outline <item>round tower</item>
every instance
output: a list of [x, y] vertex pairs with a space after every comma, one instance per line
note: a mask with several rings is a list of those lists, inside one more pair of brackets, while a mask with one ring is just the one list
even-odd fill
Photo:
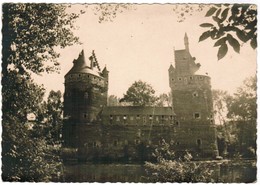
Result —
[[[99, 114], [103, 107], [107, 105], [108, 78], [108, 72], [106, 68], [101, 72], [98, 62], [95, 55], [94, 50], [88, 60], [86, 60], [83, 49], [77, 59], [73, 61], [73, 66], [69, 72], [65, 76], [65, 82], [64, 105], [64, 116], [75, 123], [91, 123], [97, 121]], [[88, 66], [87, 61], [90, 61]]]
[[193, 151], [209, 155], [214, 156], [218, 155], [216, 143], [216, 137], [214, 121], [213, 116], [213, 104], [211, 88], [211, 80], [209, 76], [203, 75], [198, 75], [194, 73], [200, 68], [200, 64], [195, 62], [195, 57], [192, 57], [189, 51], [188, 44], [188, 38], [186, 33], [184, 39], [185, 49], [183, 50], [175, 50], [175, 68], [171, 65], [169, 69], [169, 84], [171, 89], [172, 97], [172, 104], [176, 117], [175, 123], [178, 125], [179, 133], [178, 131], [176, 135], [176, 139], [179, 144], [180, 150], [183, 146], [183, 148], [189, 148]]

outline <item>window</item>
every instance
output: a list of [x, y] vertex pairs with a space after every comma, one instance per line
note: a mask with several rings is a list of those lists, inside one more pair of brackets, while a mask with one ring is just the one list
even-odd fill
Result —
[[184, 78], [184, 83], [187, 84], [187, 78]]
[[132, 116], [130, 116], [130, 120], [133, 121], [134, 119], [134, 117]]
[[118, 145], [118, 141], [116, 139], [113, 144], [115, 145], [113, 146], [117, 146]]
[[126, 120], [127, 118], [126, 114], [125, 116], [124, 114], [123, 119]]
[[198, 92], [193, 92], [192, 96], [193, 94], [193, 97], [198, 97]]
[[138, 115], [137, 114], [136, 119], [140, 119], [140, 115]]
[[194, 77], [190, 76], [190, 80], [193, 80], [193, 78]]
[[180, 145], [180, 141], [179, 143], [177, 140], [176, 145]]
[[153, 116], [151, 114], [149, 117], [149, 120], [152, 120], [153, 118]]
[[197, 139], [197, 141], [196, 142], [199, 147], [201, 146], [201, 139]]
[[178, 126], [179, 126], [179, 121], [175, 121], [175, 125]]
[[180, 81], [183, 79], [180, 77], [177, 79]]
[[200, 118], [200, 113], [194, 113], [194, 118], [196, 119], [200, 119], [201, 117]]
[[146, 117], [144, 115], [143, 119], [143, 123], [146, 123]]
[[203, 80], [203, 77], [201, 76], [198, 78], [201, 80]]
[[163, 115], [162, 114], [161, 119], [164, 120], [165, 116]]
[[110, 115], [110, 120], [113, 120], [113, 115]]
[[88, 97], [88, 93], [86, 91], [84, 94], [84, 98], [87, 99]]
[[173, 79], [172, 77], [172, 81], [175, 81], [174, 77]]
[[120, 116], [117, 116], [116, 119], [116, 121], [120, 121]]
[[78, 77], [81, 77], [81, 74], [79, 74]]
[[212, 120], [210, 120], [210, 123], [213, 124], [215, 122]]
[[86, 114], [88, 113], [84, 113], [83, 115], [84, 119], [86, 119], [88, 115]]

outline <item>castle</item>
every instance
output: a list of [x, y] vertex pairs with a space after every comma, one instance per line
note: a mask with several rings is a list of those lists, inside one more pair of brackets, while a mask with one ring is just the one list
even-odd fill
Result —
[[[151, 107], [129, 106], [107, 106], [107, 101], [109, 82], [109, 72], [106, 67], [101, 71], [96, 57], [94, 51], [87, 61], [83, 50], [80, 54], [77, 59], [73, 61], [74, 64], [72, 68], [65, 76], [64, 111], [64, 115], [67, 119], [64, 123], [63, 134], [65, 147], [73, 147], [78, 149], [78, 157], [87, 160], [97, 160], [102, 159], [115, 160], [119, 159], [132, 160], [148, 160], [152, 158], [152, 153], [155, 148], [159, 146], [162, 139], [171, 145], [175, 151], [188, 151], [195, 155], [204, 158], [215, 158], [218, 154], [215, 126], [213, 116], [213, 107], [210, 77], [205, 75], [196, 75], [195, 72], [200, 68], [200, 64], [195, 62], [195, 57], [192, 57], [189, 50], [189, 44], [187, 35], [185, 34], [184, 41], [185, 49], [181, 50], [175, 50], [175, 68], [171, 64], [168, 71], [172, 98], [172, 107]], [[86, 62], [90, 62], [89, 66]]]

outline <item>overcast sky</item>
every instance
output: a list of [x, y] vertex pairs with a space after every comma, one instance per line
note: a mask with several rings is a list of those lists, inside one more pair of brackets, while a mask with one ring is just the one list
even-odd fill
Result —
[[[226, 90], [232, 93], [240, 86], [245, 78], [256, 74], [256, 51], [246, 44], [242, 46], [240, 54], [235, 53], [231, 47], [229, 51], [224, 59], [217, 61], [217, 48], [213, 47], [214, 43], [210, 40], [198, 42], [200, 34], [206, 30], [198, 26], [202, 23], [211, 21], [211, 19], [204, 17], [205, 11], [195, 13], [191, 16], [187, 16], [184, 22], [178, 22], [177, 15], [173, 10], [174, 6], [170, 5], [136, 5], [134, 10], [126, 10], [122, 13], [119, 13], [113, 22], [98, 23], [98, 15], [94, 15], [92, 6], [88, 6], [87, 11], [76, 23], [79, 28], [75, 33], [84, 44], [81, 46], [73, 46], [61, 51], [61, 56], [59, 60], [61, 64], [61, 69], [60, 74], [44, 75], [41, 77], [36, 77], [37, 82], [43, 83], [48, 91], [52, 89], [64, 91], [64, 76], [72, 66], [72, 62], [78, 55], [83, 48], [87, 57], [91, 55], [92, 50], [95, 50], [96, 56], [102, 69], [106, 65], [110, 72], [109, 81], [109, 94], [122, 97], [132, 83], [137, 80], [142, 80], [152, 85], [158, 95], [162, 93], [168, 93], [170, 90], [168, 80], [168, 69], [171, 63], [174, 65], [174, 50], [184, 49], [184, 34], [187, 33], [189, 39], [191, 55], [197, 58], [195, 60], [201, 64], [200, 74], [208, 73], [211, 78], [212, 84], [212, 89], [219, 89]], [[73, 7], [75, 11], [82, 7], [78, 5]]]

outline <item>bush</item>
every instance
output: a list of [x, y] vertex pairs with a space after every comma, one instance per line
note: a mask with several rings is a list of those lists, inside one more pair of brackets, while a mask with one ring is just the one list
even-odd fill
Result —
[[157, 163], [145, 162], [145, 168], [147, 176], [143, 178], [149, 182], [214, 182], [214, 176], [213, 171], [214, 173], [213, 167], [212, 169], [213, 164], [209, 163], [196, 162], [192, 161], [192, 157], [190, 153], [186, 151], [182, 156], [176, 156], [174, 152], [168, 148], [171, 146], [163, 140], [160, 147], [156, 149], [153, 155], [157, 158]]

